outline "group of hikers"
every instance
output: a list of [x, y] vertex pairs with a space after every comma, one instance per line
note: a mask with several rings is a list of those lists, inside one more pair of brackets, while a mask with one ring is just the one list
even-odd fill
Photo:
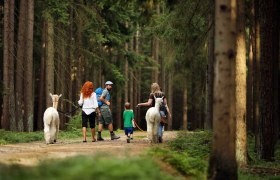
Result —
[[[78, 102], [79, 105], [82, 109], [82, 122], [83, 142], [87, 142], [86, 135], [88, 124], [91, 130], [92, 138], [92, 142], [100, 141], [104, 141], [101, 134], [104, 126], [107, 126], [110, 132], [111, 140], [119, 139], [120, 137], [115, 134], [113, 130], [113, 121], [112, 114], [110, 108], [110, 91], [112, 90], [113, 84], [111, 81], [106, 81], [104, 89], [98, 87], [94, 92], [94, 87], [92, 82], [88, 81], [84, 83], [84, 84], [81, 90], [80, 98]], [[160, 87], [157, 83], [152, 83], [151, 88], [151, 92], [148, 101], [144, 103], [140, 103], [135, 107], [143, 107], [141, 106], [154, 107], [155, 105], [155, 98], [163, 98], [163, 103], [160, 107], [160, 111], [161, 119], [158, 131], [159, 138], [157, 142], [162, 143], [162, 138], [163, 134], [164, 126], [167, 122], [168, 115], [171, 119], [171, 114], [168, 107], [166, 98]], [[127, 144], [133, 139], [133, 130], [135, 126], [134, 113], [129, 102], [127, 102], [123, 105], [125, 109], [123, 113], [124, 129], [125, 134], [127, 137]], [[95, 120], [98, 116], [98, 129], [97, 140], [95, 137]]]

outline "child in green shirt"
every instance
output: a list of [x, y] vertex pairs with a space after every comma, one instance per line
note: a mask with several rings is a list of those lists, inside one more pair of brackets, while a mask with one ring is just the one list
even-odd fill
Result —
[[134, 121], [134, 113], [132, 109], [130, 109], [130, 104], [131, 103], [127, 102], [125, 104], [125, 109], [123, 113], [124, 124], [124, 128], [125, 134], [127, 137], [127, 143], [130, 143], [130, 139], [131, 140], [133, 139], [133, 135]]

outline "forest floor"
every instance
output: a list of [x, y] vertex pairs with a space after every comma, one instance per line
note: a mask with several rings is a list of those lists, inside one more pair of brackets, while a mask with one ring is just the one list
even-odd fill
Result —
[[[97, 155], [99, 154], [103, 156], [121, 157], [131, 157], [143, 154], [149, 147], [156, 146], [149, 143], [147, 137], [147, 132], [136, 131], [134, 134], [134, 139], [129, 143], [126, 142], [126, 136], [123, 134], [117, 134], [121, 136], [121, 138], [117, 140], [112, 140], [108, 137], [104, 137], [105, 141], [91, 142], [91, 138], [88, 137], [86, 144], [82, 142], [82, 136], [80, 139], [76, 139], [58, 140], [58, 142], [54, 144], [46, 145], [43, 141], [37, 142], [24, 143], [1, 145], [0, 148], [0, 163], [7, 164], [17, 164], [31, 166], [35, 166], [41, 162], [45, 160], [52, 159], [57, 159], [69, 157], [79, 155]], [[164, 142], [176, 138], [176, 132], [170, 131], [165, 131], [163, 136]]]

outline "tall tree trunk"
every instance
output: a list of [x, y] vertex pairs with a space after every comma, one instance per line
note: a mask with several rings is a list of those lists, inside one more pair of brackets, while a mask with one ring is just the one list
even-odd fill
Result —
[[24, 105], [23, 101], [24, 89], [24, 64], [26, 60], [26, 42], [27, 20], [27, 1], [20, 1], [19, 23], [18, 30], [17, 54], [16, 71], [16, 107], [17, 123], [17, 127], [19, 131], [24, 131], [23, 119]]
[[49, 98], [49, 93], [54, 93], [54, 43], [53, 39], [54, 33], [54, 29], [53, 20], [51, 16], [46, 16], [47, 27], [46, 48], [46, 88], [46, 95], [45, 93], [47, 107], [51, 107], [52, 106], [52, 102], [50, 96]]
[[45, 19], [43, 19], [42, 28], [42, 32], [41, 39], [42, 37], [41, 43], [42, 47], [41, 48], [41, 53], [40, 72], [39, 90], [38, 103], [38, 110], [37, 125], [37, 129], [39, 130], [43, 129], [43, 112], [46, 107], [46, 95], [47, 93], [45, 92], [46, 88], [45, 84], [46, 80], [46, 68], [45, 70], [46, 64], [46, 47], [47, 41], [46, 43], [47, 31], [47, 23]]
[[236, 124], [236, 159], [239, 166], [245, 166], [247, 163], [247, 142], [246, 121], [246, 69], [247, 71], [246, 62], [246, 55], [245, 32], [245, 23], [244, 4], [243, 0], [237, 0], [237, 33], [236, 56]]
[[14, 0], [10, 0], [9, 3], [10, 3], [9, 8], [10, 8], [8, 14], [9, 12], [9, 22], [10, 26], [9, 31], [9, 41], [8, 39], [9, 47], [9, 89], [10, 98], [9, 107], [9, 114], [10, 126], [10, 130], [15, 131], [17, 130], [16, 124], [15, 107], [15, 95], [14, 91], [15, 87], [14, 82], [14, 74], [15, 70], [14, 61], [14, 12], [15, 4]]
[[250, 27], [249, 28], [249, 39], [248, 37], [249, 45], [249, 53], [248, 51], [249, 56], [247, 68], [248, 69], [247, 78], [246, 93], [247, 91], [246, 98], [246, 120], [247, 132], [253, 132], [254, 134], [253, 121], [253, 60], [254, 56], [253, 52], [253, 48], [255, 41], [255, 32], [254, 14], [255, 16], [254, 7], [254, 1], [252, 0], [250, 2], [250, 12], [249, 19], [251, 23]]
[[[214, 68], [213, 64], [214, 60], [214, 35], [215, 31], [214, 26], [215, 19], [214, 17], [215, 13], [215, 9], [214, 5], [210, 6], [211, 10], [209, 17], [209, 22], [210, 30], [208, 36], [208, 57], [207, 76], [207, 82], [206, 89], [207, 87], [206, 94], [207, 92], [206, 105], [206, 117], [204, 129], [212, 129], [213, 117], [213, 85], [214, 71], [213, 73]], [[214, 0], [211, 0], [213, 5], [214, 4]]]
[[[260, 0], [260, 12], [262, 12], [260, 15], [260, 29], [261, 41], [260, 76], [260, 137], [261, 147], [260, 145], [261, 158], [270, 161], [274, 159], [275, 135], [275, 122], [273, 118], [274, 107], [273, 84], [273, 65], [274, 58], [278, 58], [278, 54], [274, 53], [278, 51], [278, 44], [275, 47], [274, 38], [278, 39], [279, 33], [274, 34], [276, 26], [274, 24], [277, 22], [274, 22], [275, 12], [277, 8], [276, 5], [277, 4], [276, 0], [268, 1]], [[280, 43], [278, 40], [276, 44]]]
[[6, 130], [10, 130], [10, 103], [14, 103], [15, 102], [11, 102], [11, 93], [13, 93], [10, 88], [15, 84], [11, 83], [10, 71], [12, 67], [10, 62], [13, 62], [14, 48], [14, 22], [13, 18], [14, 14], [14, 2], [13, 0], [4, 2], [4, 45], [3, 52], [4, 50], [3, 57], [3, 100], [2, 111], [1, 128], [5, 129]]
[[[168, 106], [171, 114], [173, 115], [173, 73], [172, 69], [170, 73], [169, 71], [168, 78]], [[172, 130], [173, 125], [172, 123], [172, 119], [174, 118], [168, 118], [168, 130]]]
[[27, 35], [26, 48], [26, 56], [25, 69], [24, 74], [25, 78], [24, 85], [25, 83], [24, 94], [24, 104], [25, 120], [27, 127], [26, 131], [30, 132], [33, 131], [34, 127], [34, 121], [33, 109], [34, 105], [33, 86], [33, 36], [34, 16], [34, 0], [28, 0], [28, 4], [27, 23], [27, 32], [26, 37]]
[[259, 94], [260, 68], [260, 22], [259, 15], [260, 17], [259, 4], [259, 0], [254, 0], [255, 17], [255, 21], [254, 26], [255, 24], [255, 44], [253, 44], [253, 52], [254, 56], [253, 63], [253, 117], [255, 136], [255, 151], [256, 151], [259, 156], [260, 154], [260, 128], [259, 130], [260, 125], [259, 120], [260, 122], [260, 117], [259, 100], [260, 96]]
[[236, 30], [236, 0], [216, 0], [215, 3], [215, 56], [216, 56], [214, 64], [214, 82], [213, 117], [213, 144], [209, 164], [209, 170], [208, 179], [237, 179], [237, 167], [235, 155], [236, 155], [235, 149], [236, 145], [235, 141], [236, 135], [236, 128], [235, 109], [236, 105], [235, 100], [235, 68], [236, 36], [235, 38]]

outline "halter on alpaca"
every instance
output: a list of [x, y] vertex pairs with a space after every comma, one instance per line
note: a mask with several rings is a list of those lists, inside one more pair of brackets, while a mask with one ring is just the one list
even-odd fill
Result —
[[155, 107], [150, 107], [146, 113], [147, 130], [148, 134], [148, 139], [153, 143], [157, 143], [158, 141], [158, 129], [159, 123], [161, 118], [159, 110], [161, 105], [163, 102], [163, 97], [161, 98], [156, 98], [155, 96]]
[[59, 122], [60, 124], [59, 115], [57, 109], [59, 98], [63, 95], [58, 95], [54, 94], [53, 96], [50, 92], [51, 99], [52, 97], [53, 107], [46, 108], [46, 112], [45, 110], [43, 119], [44, 123], [44, 135], [46, 143], [47, 144], [52, 144], [56, 142], [59, 129]]

